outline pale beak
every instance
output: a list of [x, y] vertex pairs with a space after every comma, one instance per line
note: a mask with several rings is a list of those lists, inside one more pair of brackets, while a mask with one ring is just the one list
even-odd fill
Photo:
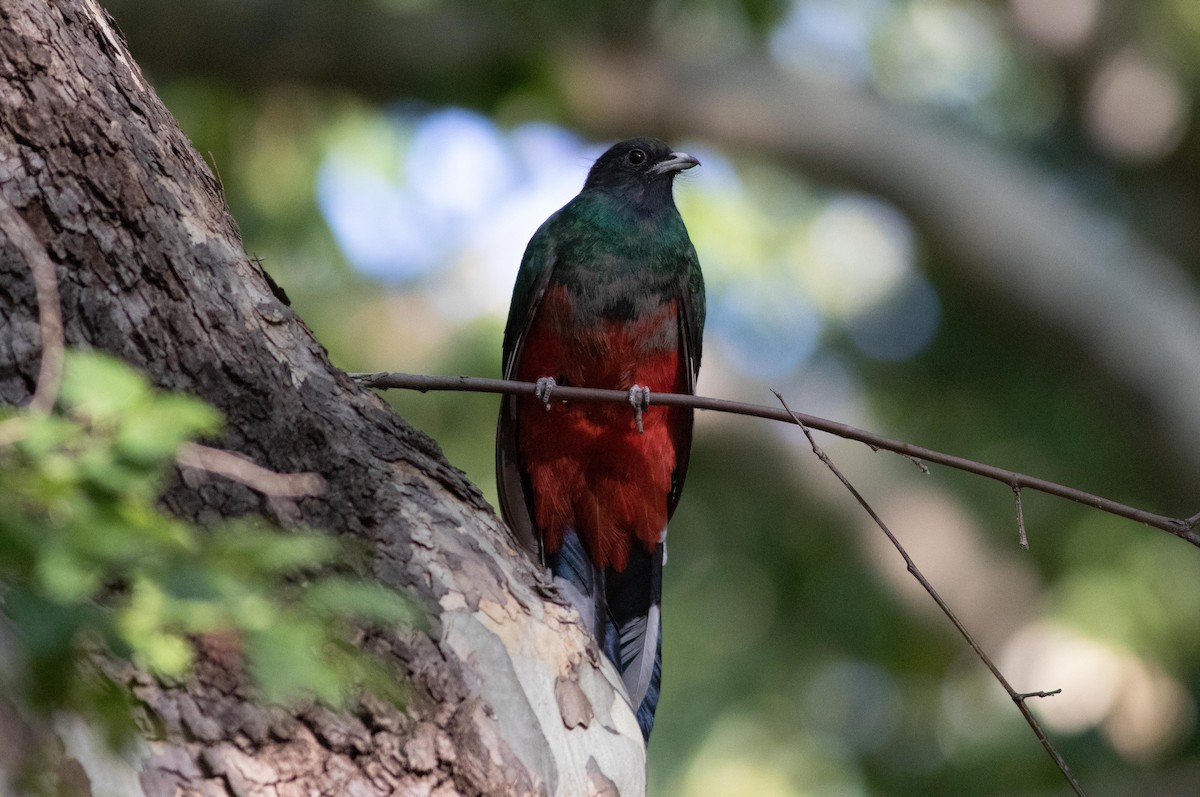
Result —
[[650, 169], [651, 173], [658, 175], [671, 172], [679, 172], [700, 165], [700, 161], [696, 158], [683, 152], [672, 152], [668, 158], [656, 164]]

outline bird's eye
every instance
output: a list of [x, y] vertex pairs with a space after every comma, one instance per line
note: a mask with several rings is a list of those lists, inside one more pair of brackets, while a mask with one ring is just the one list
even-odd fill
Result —
[[627, 161], [634, 166], [642, 164], [646, 159], [646, 153], [640, 149], [632, 149], [627, 155]]

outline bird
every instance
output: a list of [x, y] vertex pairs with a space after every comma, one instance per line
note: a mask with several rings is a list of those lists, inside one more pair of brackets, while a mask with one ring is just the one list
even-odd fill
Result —
[[[518, 270], [503, 339], [502, 366], [504, 378], [537, 383], [535, 393], [502, 397], [496, 436], [496, 472], [501, 514], [522, 542], [549, 569], [562, 593], [577, 609], [621, 677], [645, 741], [649, 741], [661, 685], [661, 600], [667, 524], [679, 501], [688, 467], [693, 427], [692, 408], [651, 405], [650, 390], [694, 394], [700, 365], [705, 314], [705, 287], [697, 255], [673, 197], [675, 176], [700, 164], [698, 159], [655, 138], [639, 137], [613, 144], [592, 164], [580, 192], [540, 226], [529, 241]], [[626, 390], [634, 411], [620, 404], [554, 399], [558, 385]]]

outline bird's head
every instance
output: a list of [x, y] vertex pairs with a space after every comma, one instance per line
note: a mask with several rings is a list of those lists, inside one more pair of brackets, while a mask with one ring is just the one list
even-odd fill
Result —
[[612, 146], [596, 160], [589, 172], [583, 189], [606, 189], [627, 192], [632, 196], [669, 196], [674, 177], [680, 172], [698, 165], [699, 161], [694, 157], [682, 152], [673, 151], [664, 141], [655, 138], [641, 137], [622, 141]]

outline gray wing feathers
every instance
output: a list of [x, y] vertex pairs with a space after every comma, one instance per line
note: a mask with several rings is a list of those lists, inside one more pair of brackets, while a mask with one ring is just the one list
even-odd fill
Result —
[[[501, 400], [496, 440], [496, 478], [501, 514], [512, 529], [521, 545], [534, 554], [539, 553], [540, 545], [533, 521], [520, 464], [517, 435], [517, 396], [505, 395]], [[506, 327], [502, 374], [504, 379], [513, 379], [525, 336], [548, 284], [554, 265], [553, 254], [543, 241], [543, 230], [539, 229], [527, 250], [518, 279], [518, 293], [522, 282], [529, 279], [531, 270], [536, 277], [530, 290], [527, 308], [514, 303]]]

